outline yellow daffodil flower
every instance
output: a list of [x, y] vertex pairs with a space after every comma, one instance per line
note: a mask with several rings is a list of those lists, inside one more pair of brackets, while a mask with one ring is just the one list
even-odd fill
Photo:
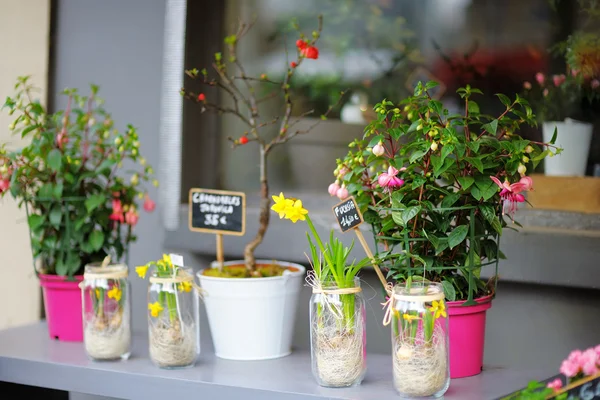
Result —
[[306, 219], [305, 215], [308, 214], [308, 210], [304, 209], [302, 205], [302, 200], [296, 200], [292, 207], [287, 208], [285, 214], [286, 218], [290, 219], [295, 224], [298, 220], [305, 221]]
[[292, 207], [294, 203], [292, 199], [286, 199], [283, 194], [284, 193], [280, 193], [279, 197], [274, 195], [272, 197], [275, 203], [271, 208], [274, 211], [279, 214], [280, 219], [284, 218], [288, 209], [288, 208]]
[[192, 283], [188, 281], [187, 281], [180, 283], [180, 290], [186, 292], [190, 292], [192, 289]]
[[156, 302], [152, 303], [149, 303], [148, 306], [149, 311], [150, 309], [151, 316], [156, 318], [163, 309], [163, 308], [160, 303]]
[[99, 299], [100, 297], [100, 289], [96, 288], [95, 291], [96, 298]]
[[135, 268], [136, 273], [138, 274], [140, 278], [145, 278], [145, 276], [149, 267], [147, 266], [149, 265], [145, 265], [143, 266], [139, 266]]
[[115, 299], [117, 302], [120, 301], [120, 300], [122, 296], [122, 291], [116, 286], [115, 286], [107, 292], [108, 297], [111, 298]]
[[407, 321], [412, 322], [412, 321], [422, 319], [418, 317], [418, 316], [405, 313], [404, 315], [403, 313], [403, 319]]
[[169, 268], [173, 268], [173, 265], [170, 256], [166, 254], [163, 254], [163, 256], [162, 260], [167, 267]]
[[432, 305], [429, 309], [432, 313], [434, 313], [436, 319], [441, 317], [439, 316], [447, 317], [447, 313], [445, 307], [445, 305], [443, 301], [434, 301], [433, 300]]

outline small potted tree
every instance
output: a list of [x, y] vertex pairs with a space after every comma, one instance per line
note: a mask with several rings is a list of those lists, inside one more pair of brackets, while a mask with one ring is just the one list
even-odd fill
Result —
[[[518, 205], [526, 202], [525, 195], [534, 185], [527, 173], [546, 157], [559, 151], [553, 144], [555, 137], [548, 144], [522, 139], [516, 132], [522, 124], [535, 124], [535, 117], [527, 102], [517, 95], [514, 101], [502, 94], [497, 95], [505, 109], [498, 117], [483, 114], [474, 98], [482, 92], [469, 86], [457, 90], [464, 104], [464, 113], [451, 114], [440, 101], [432, 99], [428, 91], [438, 85], [431, 81], [425, 85], [418, 83], [413, 95], [398, 104], [385, 100], [375, 106], [378, 118], [367, 126], [363, 139], [351, 142], [348, 157], [338, 161], [337, 180], [331, 184], [330, 193], [343, 199], [349, 195], [355, 196], [366, 221], [371, 224], [376, 240], [379, 261], [393, 281], [405, 285], [407, 281], [431, 282], [442, 287], [448, 306], [450, 347], [450, 370], [452, 378], [474, 375], [481, 372], [485, 325], [485, 311], [490, 307], [495, 291], [496, 273], [490, 283], [482, 280], [482, 269], [487, 266], [497, 267], [498, 259], [503, 257], [498, 245], [503, 229], [519, 226], [513, 219]], [[398, 316], [393, 313], [392, 328], [398, 328]]]
[[[34, 97], [35, 91], [26, 76], [18, 78], [15, 96], [7, 98], [3, 108], [16, 117], [9, 127], [15, 134], [29, 140], [29, 144], [20, 149], [9, 151], [4, 146], [0, 147], [0, 197], [9, 194], [17, 200], [19, 206], [26, 209], [36, 273], [41, 283], [50, 338], [68, 341], [83, 341], [81, 293], [78, 284], [82, 281], [84, 268], [88, 264], [101, 262], [109, 255], [115, 263], [125, 258], [129, 244], [136, 240], [133, 230], [139, 219], [138, 202], [143, 201], [143, 209], [151, 212], [156, 206], [140, 184], [151, 179], [153, 171], [140, 154], [137, 130], [129, 124], [123, 133], [115, 129], [111, 116], [102, 106], [103, 101], [97, 97], [98, 87], [92, 84], [90, 96], [81, 96], [73, 89], [65, 90], [67, 108], [50, 114]], [[123, 163], [133, 164], [131, 169], [124, 170]]]
[[[256, 146], [259, 152], [260, 190], [259, 222], [257, 232], [250, 240], [243, 251], [244, 259], [225, 262], [223, 266], [216, 264], [198, 273], [201, 285], [207, 293], [205, 301], [212, 336], [217, 356], [225, 359], [252, 360], [277, 358], [290, 354], [297, 299], [305, 268], [299, 264], [270, 260], [256, 260], [255, 251], [262, 242], [269, 226], [271, 199], [267, 174], [267, 160], [273, 149], [302, 134], [308, 133], [330, 114], [333, 105], [310, 126], [300, 127], [297, 123], [301, 120], [291, 118], [294, 101], [290, 83], [296, 72], [303, 64], [319, 57], [317, 43], [321, 34], [322, 20], [319, 16], [317, 29], [308, 37], [300, 32], [296, 43], [296, 50], [290, 53], [286, 50], [287, 65], [283, 80], [272, 80], [266, 74], [250, 75], [238, 56], [238, 48], [253, 24], [242, 22], [235, 33], [227, 36], [224, 40], [228, 54], [216, 53], [211, 74], [207, 69], [196, 69], [186, 70], [186, 75], [208, 87], [217, 87], [231, 102], [231, 106], [221, 105], [204, 94], [182, 88], [182, 96], [199, 104], [201, 112], [209, 111], [236, 116], [247, 128], [237, 137], [228, 137], [233, 148], [240, 146]], [[264, 101], [279, 95], [283, 101], [279, 115], [265, 117], [260, 106]], [[283, 197], [273, 196], [277, 206], [284, 207], [286, 203]]]

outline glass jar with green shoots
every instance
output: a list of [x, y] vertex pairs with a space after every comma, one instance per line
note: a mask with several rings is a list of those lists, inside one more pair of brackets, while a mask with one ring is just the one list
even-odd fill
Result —
[[130, 285], [128, 281], [128, 269], [126, 265], [120, 264], [105, 265], [100, 263], [93, 263], [85, 266], [83, 280], [80, 285], [82, 292], [83, 324], [84, 332], [84, 344], [87, 355], [93, 360], [109, 360], [128, 359], [130, 355], [131, 341], [131, 324]]
[[312, 371], [319, 385], [329, 387], [345, 387], [359, 385], [363, 380], [366, 370], [366, 325], [365, 302], [357, 273], [371, 261], [366, 257], [358, 262], [350, 262], [349, 258], [353, 245], [347, 247], [330, 233], [330, 242], [323, 242], [301, 200], [287, 198], [281, 192], [279, 196], [273, 196], [274, 204], [271, 209], [278, 213], [281, 218], [289, 219], [294, 223], [305, 220], [311, 233], [307, 235], [311, 253], [308, 259], [313, 269], [307, 273], [307, 282], [314, 290], [310, 301], [311, 347]]
[[393, 377], [395, 388], [402, 397], [430, 397], [439, 398], [446, 392], [450, 383], [448, 339], [448, 318], [442, 284], [425, 281], [412, 283], [410, 279], [405, 283], [396, 285], [388, 301], [389, 307], [386, 317], [391, 320], [392, 326]]
[[162, 260], [135, 268], [141, 277], [145, 277], [148, 268], [153, 265], [157, 268], [149, 276], [148, 300], [149, 354], [153, 363], [159, 367], [167, 369], [184, 368], [194, 366], [200, 351], [199, 332], [199, 305], [198, 296], [193, 279], [192, 269], [174, 265], [169, 255], [164, 255]]

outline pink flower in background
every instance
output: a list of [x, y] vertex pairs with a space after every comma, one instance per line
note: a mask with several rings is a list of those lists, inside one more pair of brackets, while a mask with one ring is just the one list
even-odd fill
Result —
[[112, 212], [109, 218], [110, 220], [117, 221], [121, 223], [125, 222], [124, 221], [123, 208], [120, 200], [116, 199], [112, 199]]
[[525, 83], [524, 81], [523, 87], [527, 90], [533, 89], [532, 88], [532, 84], [530, 82], [526, 81]]
[[539, 85], [543, 85], [545, 80], [545, 77], [543, 73], [539, 72], [537, 74], [536, 72], [535, 78]]
[[0, 194], [1, 194], [9, 189], [10, 184], [10, 180], [8, 179], [0, 179]]
[[566, 81], [566, 76], [563, 74], [559, 74], [561, 75], [554, 75], [553, 78], [553, 82], [556, 87], [560, 87], [559, 86]]
[[339, 199], [342, 200], [346, 199], [349, 195], [348, 190], [344, 187], [342, 187], [337, 190], [336, 194]]
[[69, 139], [67, 135], [66, 130], [63, 129], [56, 137], [56, 143], [59, 149], [62, 150], [65, 144], [66, 145], [68, 143]]
[[552, 389], [556, 392], [561, 389], [563, 385], [561, 380], [560, 378], [556, 378], [556, 379], [552, 381], [547, 384], [547, 387]]
[[400, 171], [395, 168], [390, 166], [387, 173], [385, 172], [379, 175], [378, 180], [379, 185], [383, 188], [387, 188], [388, 190], [392, 190], [400, 187], [404, 184], [404, 180], [397, 177], [397, 176]]
[[132, 207], [125, 215], [125, 223], [134, 226], [137, 224], [139, 217], [138, 213], [136, 212], [135, 208]]
[[598, 89], [596, 88], [600, 87], [600, 81], [597, 79], [595, 79], [591, 81], [591, 87], [594, 89]]
[[511, 184], [506, 181], [502, 182], [494, 176], [489, 176], [501, 189], [500, 196], [503, 201], [503, 214], [513, 215], [517, 208], [517, 203], [525, 202], [525, 198], [522, 192], [533, 190], [533, 183], [532, 178], [525, 176], [521, 178], [519, 182]]
[[579, 362], [584, 374], [590, 376], [597, 374], [599, 372], [598, 365], [599, 360], [596, 352], [594, 348], [590, 348], [583, 352], [580, 357]]
[[156, 206], [155, 202], [150, 198], [148, 194], [145, 195], [145, 200], [143, 206], [144, 210], [148, 212], [153, 212]]
[[549, 92], [547, 88], [543, 90], [543, 96], [546, 97], [548, 96]]
[[349, 170], [346, 166], [342, 167], [339, 171], [339, 176], [342, 177], [346, 175], [349, 171]]
[[571, 71], [571, 75], [574, 77], [576, 77], [579, 73], [580, 71], [577, 69], [572, 69]]
[[574, 377], [579, 371], [579, 365], [567, 359], [563, 361], [559, 370], [562, 374], [569, 378]]
[[328, 192], [331, 196], [335, 196], [340, 188], [339, 184], [337, 182], [333, 182], [335, 183], [330, 184], [328, 188]]

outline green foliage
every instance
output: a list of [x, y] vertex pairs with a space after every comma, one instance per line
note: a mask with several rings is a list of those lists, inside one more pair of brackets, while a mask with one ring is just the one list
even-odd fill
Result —
[[[491, 293], [491, 289], [478, 277], [483, 266], [495, 264], [502, 255], [497, 245], [503, 228], [514, 224], [503, 215], [499, 188], [489, 177], [514, 183], [534, 164], [533, 158], [543, 159], [546, 155], [559, 150], [550, 145], [525, 140], [515, 133], [524, 124], [535, 125], [535, 118], [526, 100], [518, 96], [514, 100], [499, 94], [498, 99], [506, 108], [498, 117], [485, 115], [473, 98], [482, 91], [468, 86], [457, 91], [464, 101], [465, 114], [452, 114], [429, 95], [428, 90], [436, 86], [435, 82], [417, 84], [413, 95], [398, 104], [385, 100], [373, 107], [378, 117], [366, 127], [364, 137], [351, 143], [348, 155], [339, 161], [335, 174], [357, 201], [366, 221], [371, 224], [378, 244], [378, 257], [389, 278], [402, 282], [414, 276], [442, 283], [448, 300], [468, 300]], [[400, 171], [397, 177], [403, 180], [403, 186], [390, 189], [379, 186], [377, 178], [391, 166]], [[380, 156], [373, 154], [372, 147], [377, 144], [384, 146], [385, 152]]]
[[[50, 114], [34, 97], [35, 89], [29, 82], [29, 77], [20, 77], [15, 87], [16, 96], [7, 98], [3, 108], [16, 117], [10, 127], [14, 135], [26, 139], [28, 144], [11, 152], [0, 146], [0, 180], [10, 177], [10, 190], [0, 191], [0, 197], [10, 193], [18, 202], [19, 206], [26, 206], [31, 237], [31, 243], [34, 259], [41, 261], [42, 268], [39, 272], [71, 276], [81, 272], [86, 263], [103, 260], [108, 253], [115, 259], [123, 257], [129, 243], [135, 240], [131, 225], [110, 219], [114, 211], [111, 199], [118, 198], [123, 209], [120, 214], [137, 215], [136, 198], [144, 198], [145, 191], [139, 184], [152, 178], [153, 170], [139, 154], [139, 138], [136, 129], [131, 125], [122, 133], [113, 128], [112, 116], [102, 107], [103, 101], [97, 97], [98, 87], [91, 84], [91, 96], [81, 96], [74, 89], [65, 90], [67, 108]], [[123, 166], [125, 162], [142, 167], [125, 172]], [[129, 175], [126, 182], [123, 172]]]

